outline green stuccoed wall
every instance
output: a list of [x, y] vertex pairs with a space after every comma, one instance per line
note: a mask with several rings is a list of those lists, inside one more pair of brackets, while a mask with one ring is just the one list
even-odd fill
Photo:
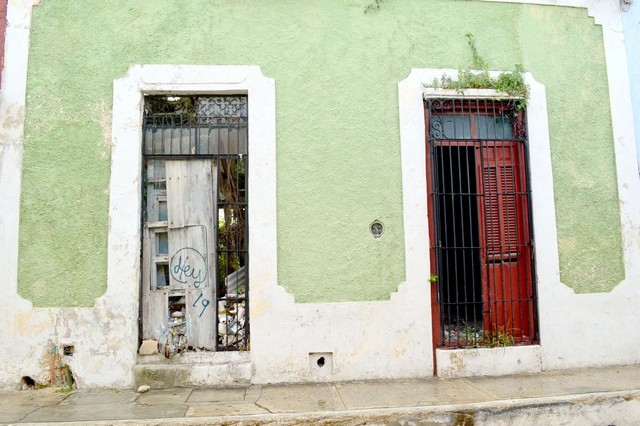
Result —
[[[547, 87], [562, 281], [578, 292], [610, 291], [623, 277], [620, 228], [613, 144], [601, 28], [582, 9], [448, 0], [395, 0], [385, 2], [378, 12], [364, 14], [368, 0], [170, 1], [43, 0], [33, 10], [28, 79], [19, 262], [19, 293], [37, 306], [89, 306], [106, 290], [106, 281], [112, 80], [124, 76], [130, 64], [259, 64], [265, 74], [276, 80], [277, 138], [278, 277], [280, 282], [300, 302], [385, 300], [405, 278], [404, 233], [403, 224], [397, 83], [405, 78], [412, 67], [447, 68], [467, 67], [472, 61], [464, 33], [473, 32], [480, 52], [495, 70], [512, 69], [519, 62]], [[375, 241], [368, 232], [369, 223], [378, 218], [387, 226], [383, 237]]]

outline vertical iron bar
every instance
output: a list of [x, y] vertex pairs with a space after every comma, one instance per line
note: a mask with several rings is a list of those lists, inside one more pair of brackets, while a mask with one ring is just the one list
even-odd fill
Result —
[[436, 244], [435, 250], [436, 254], [437, 272], [440, 278], [438, 282], [438, 303], [440, 306], [440, 315], [441, 345], [444, 345], [450, 339], [450, 330], [445, 330], [446, 319], [449, 316], [446, 292], [446, 282], [448, 278], [445, 272], [445, 254], [443, 250], [442, 219], [441, 191], [440, 164], [441, 148], [437, 146], [435, 141], [432, 141], [432, 152], [433, 174], [434, 178], [433, 182], [433, 192], [435, 216], [435, 239], [434, 244]]

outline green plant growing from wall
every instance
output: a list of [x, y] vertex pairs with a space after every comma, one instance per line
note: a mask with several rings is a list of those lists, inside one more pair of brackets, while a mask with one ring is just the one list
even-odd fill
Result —
[[467, 38], [467, 42], [472, 52], [472, 63], [473, 69], [487, 71], [489, 67], [488, 62], [484, 58], [479, 55], [476, 44], [475, 43], [475, 39], [472, 33], [466, 33], [465, 36]]
[[73, 390], [74, 381], [72, 371], [68, 365], [64, 365], [60, 367], [60, 371], [62, 375], [63, 387], [59, 391], [63, 393], [67, 393]]
[[492, 332], [489, 331], [485, 331], [484, 342], [485, 346], [493, 348], [500, 347], [514, 346], [515, 340], [512, 334], [503, 326]]
[[529, 93], [529, 88], [524, 79], [524, 70], [521, 64], [516, 64], [513, 71], [500, 73], [497, 77], [493, 77], [490, 75], [488, 62], [479, 54], [473, 34], [469, 33], [465, 35], [472, 54], [472, 63], [470, 69], [458, 69], [458, 79], [454, 80], [449, 76], [445, 74], [439, 80], [435, 79], [429, 87], [447, 89], [453, 89], [464, 95], [465, 89], [491, 89], [499, 92], [503, 92], [513, 97], [518, 98], [517, 107], [520, 110], [525, 108]]

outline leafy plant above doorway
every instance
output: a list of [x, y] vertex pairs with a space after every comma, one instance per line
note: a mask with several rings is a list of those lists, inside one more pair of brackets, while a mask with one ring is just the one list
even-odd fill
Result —
[[458, 69], [458, 79], [456, 80], [444, 73], [440, 79], [434, 79], [428, 87], [439, 89], [454, 89], [462, 95], [466, 89], [490, 89], [500, 92], [507, 93], [508, 95], [519, 99], [517, 105], [520, 110], [524, 109], [529, 96], [529, 88], [524, 79], [524, 70], [521, 64], [516, 64], [513, 71], [503, 72], [494, 77], [490, 75], [488, 62], [479, 54], [474, 37], [472, 33], [467, 33], [466, 36], [468, 44], [472, 54], [472, 63], [470, 69]]

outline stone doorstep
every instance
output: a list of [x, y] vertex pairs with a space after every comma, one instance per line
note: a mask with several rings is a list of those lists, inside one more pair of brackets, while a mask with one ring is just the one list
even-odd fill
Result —
[[138, 354], [137, 359], [137, 364], [153, 364], [176, 365], [184, 364], [188, 365], [199, 364], [233, 364], [251, 362], [250, 352], [224, 351], [226, 352], [194, 351], [190, 351], [181, 354], [169, 359], [165, 358], [164, 355], [158, 353], [147, 355]]
[[252, 373], [252, 362], [229, 362], [227, 363], [199, 363], [189, 364], [181, 363], [177, 364], [155, 363], [137, 364], [134, 368], [134, 389], [147, 384], [151, 389], [188, 388], [249, 386], [251, 381]]

